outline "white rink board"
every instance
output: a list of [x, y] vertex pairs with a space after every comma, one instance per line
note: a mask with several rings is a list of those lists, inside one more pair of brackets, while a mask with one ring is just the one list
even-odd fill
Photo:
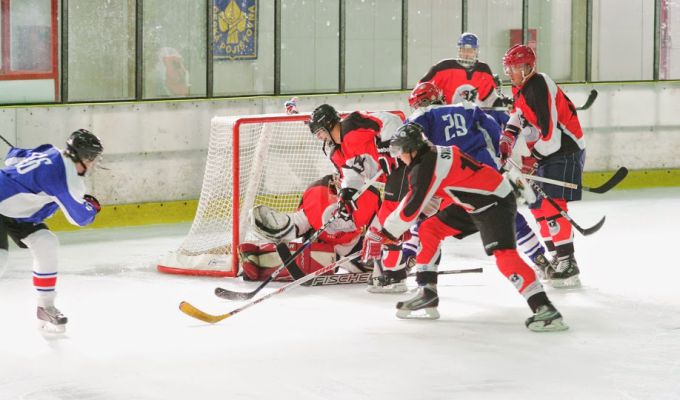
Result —
[[583, 226], [591, 226], [605, 213], [608, 219], [601, 231], [587, 238], [575, 237], [584, 288], [577, 290], [548, 289], [548, 294], [572, 327], [568, 332], [548, 334], [530, 333], [522, 323], [531, 313], [523, 300], [484, 255], [477, 234], [461, 242], [446, 240], [442, 269], [484, 266], [485, 273], [440, 277], [440, 321], [401, 321], [394, 317], [394, 303], [405, 296], [367, 294], [362, 286], [299, 288], [274, 297], [213, 326], [188, 318], [176, 308], [185, 299], [213, 314], [228, 312], [240, 304], [216, 298], [211, 292], [217, 285], [251, 291], [257, 284], [226, 280], [162, 275], [153, 270], [156, 255], [177, 247], [189, 228], [189, 224], [59, 233], [61, 243], [58, 305], [70, 319], [66, 337], [47, 339], [35, 330], [35, 304], [28, 251], [11, 248], [9, 269], [0, 280], [0, 304], [4, 305], [0, 347], [0, 399], [282, 399], [411, 399], [680, 399], [680, 296], [677, 289], [680, 275], [676, 254], [680, 188], [637, 191], [616, 191], [575, 204], [570, 214]]

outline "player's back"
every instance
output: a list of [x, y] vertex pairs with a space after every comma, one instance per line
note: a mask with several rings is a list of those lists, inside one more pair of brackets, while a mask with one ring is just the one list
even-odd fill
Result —
[[482, 163], [495, 167], [496, 144], [500, 133], [500, 128], [495, 121], [478, 107], [471, 103], [466, 102], [452, 105], [435, 105], [420, 109], [410, 116], [409, 120], [422, 126], [425, 134], [429, 141], [438, 146], [456, 146], [464, 152], [469, 154]]

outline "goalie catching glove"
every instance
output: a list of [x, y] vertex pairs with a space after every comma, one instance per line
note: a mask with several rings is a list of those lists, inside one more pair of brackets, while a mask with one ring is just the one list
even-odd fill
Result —
[[369, 261], [382, 258], [382, 245], [398, 244], [398, 240], [391, 236], [388, 232], [372, 227], [365, 235], [363, 245], [361, 252], [361, 259], [364, 263], [368, 263]]

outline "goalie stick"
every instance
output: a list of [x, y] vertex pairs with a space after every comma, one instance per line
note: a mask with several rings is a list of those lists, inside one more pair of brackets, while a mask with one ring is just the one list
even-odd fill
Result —
[[[554, 201], [551, 197], [549, 197], [541, 187], [533, 181], [528, 181], [533, 188], [535, 190], [544, 198], [566, 219], [567, 219], [572, 226], [583, 235], [586, 236], [590, 235], [596, 232], [603, 226], [606, 217], [604, 217], [597, 223], [593, 226], [589, 228], [584, 229], [573, 220], [566, 211], [560, 207], [558, 203]], [[508, 158], [507, 162], [515, 168], [520, 169], [520, 168], [512, 159]]]
[[[308, 247], [312, 245], [325, 230], [332, 223], [340, 216], [336, 212], [324, 225], [307, 239], [299, 249], [295, 252], [254, 290], [250, 292], [238, 292], [218, 287], [214, 291], [215, 295], [221, 298], [231, 300], [247, 300], [252, 298], [261, 290], [271, 282], [286, 268], [290, 268], [291, 275], [295, 280], [305, 276], [295, 263], [295, 259]], [[378, 180], [384, 171], [380, 170], [369, 180], [353, 195], [352, 200], [355, 201]], [[289, 250], [285, 244], [280, 243], [276, 245], [278, 254], [289, 254]]]
[[291, 282], [261, 297], [251, 301], [238, 308], [224, 314], [218, 314], [216, 315], [207, 313], [197, 308], [186, 301], [182, 301], [179, 306], [180, 311], [191, 317], [198, 319], [205, 322], [213, 324], [223, 320], [243, 311], [265, 300], [302, 284], [356, 258], [360, 255], [359, 251], [354, 253], [297, 280]]
[[[302, 286], [311, 286], [309, 287], [319, 286], [340, 285], [353, 284], [368, 283], [372, 276], [372, 272], [365, 272], [361, 273], [349, 273], [329, 275], [323, 275], [315, 277], [313, 280], [307, 282]], [[473, 273], [482, 273], [484, 268], [473, 268], [469, 269], [462, 269], [437, 271], [437, 275], [439, 275]], [[415, 276], [416, 272], [408, 273], [408, 276]]]
[[593, 89], [592, 89], [586, 101], [582, 106], [578, 107], [576, 107], [576, 110], [586, 110], [590, 108], [596, 99], [598, 95], [598, 94], [597, 90]]
[[613, 176], [609, 178], [606, 182], [599, 186], [595, 187], [589, 187], [567, 182], [532, 175], [528, 174], [524, 174], [524, 178], [528, 179], [573, 189], [579, 189], [594, 193], [602, 194], [607, 192], [617, 185], [627, 176], [628, 172], [627, 167], [620, 167]]

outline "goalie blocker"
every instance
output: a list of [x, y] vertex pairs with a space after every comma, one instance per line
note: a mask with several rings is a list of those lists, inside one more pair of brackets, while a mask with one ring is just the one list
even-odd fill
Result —
[[[242, 271], [244, 280], [255, 281], [264, 281], [284, 263], [276, 249], [276, 245], [272, 243], [243, 243], [238, 246], [239, 256], [239, 263]], [[311, 243], [296, 260], [296, 264], [303, 273], [307, 275], [325, 267], [336, 261], [336, 256], [333, 244], [321, 243]], [[284, 270], [273, 280], [278, 281], [289, 281], [293, 280], [288, 271]], [[290, 242], [287, 247], [293, 252], [297, 251], [304, 244], [295, 242]], [[326, 273], [326, 275], [334, 274], [332, 270]]]

